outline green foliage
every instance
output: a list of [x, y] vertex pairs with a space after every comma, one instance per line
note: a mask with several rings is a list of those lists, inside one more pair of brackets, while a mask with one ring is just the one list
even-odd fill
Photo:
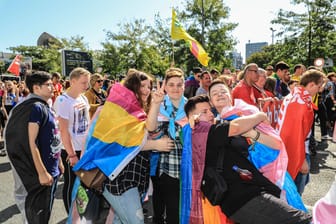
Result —
[[275, 18], [271, 23], [280, 25], [281, 27], [277, 34], [278, 37], [282, 37], [282, 41], [280, 45], [281, 52], [277, 51], [276, 53], [280, 53], [282, 58], [290, 64], [302, 63], [308, 66], [313, 64], [314, 59], [319, 57], [326, 58], [331, 58], [335, 61], [336, 60], [335, 39], [335, 21], [336, 6], [334, 0], [319, 0], [315, 1], [303, 0], [293, 0], [292, 4], [303, 4], [307, 11], [304, 13], [298, 13], [290, 11], [279, 10], [276, 20]]
[[[185, 11], [178, 13], [182, 23], [187, 32], [193, 37], [200, 42], [205, 50], [211, 58], [209, 62], [209, 67], [216, 67], [220, 68], [225, 67], [231, 67], [232, 62], [229, 56], [229, 52], [233, 50], [236, 40], [231, 36], [231, 32], [239, 25], [235, 23], [228, 23], [229, 12], [229, 8], [225, 6], [222, 1], [212, 0], [188, 0], [186, 3]], [[186, 62], [188, 70], [199, 64], [190, 53], [189, 49], [185, 49], [189, 51], [187, 60]], [[179, 57], [179, 52], [183, 54], [188, 53], [185, 51], [179, 51], [178, 49], [176, 53]]]
[[92, 52], [88, 50], [87, 45], [83, 42], [84, 38], [78, 36], [72, 37], [68, 40], [64, 38], [61, 39], [61, 41], [52, 43], [47, 47], [41, 46], [18, 46], [9, 48], [14, 54], [18, 54], [32, 58], [32, 70], [41, 70], [51, 72], [62, 72], [61, 65], [61, 53], [60, 49], [75, 50], [79, 50], [88, 52], [92, 54]]

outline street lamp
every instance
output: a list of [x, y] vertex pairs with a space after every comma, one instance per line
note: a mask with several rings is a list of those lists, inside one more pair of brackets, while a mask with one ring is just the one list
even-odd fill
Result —
[[270, 30], [272, 31], [272, 46], [274, 43], [274, 33], [276, 30], [271, 27], [270, 26]]

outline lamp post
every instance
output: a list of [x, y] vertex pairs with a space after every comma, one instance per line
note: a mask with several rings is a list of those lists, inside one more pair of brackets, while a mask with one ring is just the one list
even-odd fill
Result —
[[274, 43], [274, 33], [276, 30], [271, 27], [270, 29], [272, 32], [272, 46]]

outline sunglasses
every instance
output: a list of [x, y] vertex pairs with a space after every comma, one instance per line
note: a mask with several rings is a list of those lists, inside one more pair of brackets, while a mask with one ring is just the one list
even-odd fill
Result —
[[103, 82], [103, 80], [98, 80], [95, 82], [99, 83]]

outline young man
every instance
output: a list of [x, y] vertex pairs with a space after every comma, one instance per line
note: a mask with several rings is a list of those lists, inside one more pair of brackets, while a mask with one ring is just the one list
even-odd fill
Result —
[[275, 65], [275, 72], [273, 75], [274, 78], [276, 78], [276, 90], [275, 88], [276, 93], [276, 97], [277, 97], [280, 99], [289, 94], [289, 90], [286, 83], [284, 83], [287, 75], [289, 75], [289, 66], [285, 62], [281, 61]]
[[209, 72], [208, 71], [204, 71], [204, 73], [203, 71], [200, 77], [200, 86], [197, 90], [195, 95], [208, 94], [209, 87], [212, 81], [212, 78]]
[[15, 184], [15, 196], [16, 202], [23, 216], [23, 221], [29, 223], [48, 223], [50, 216], [56, 190], [58, 177], [64, 170], [62, 163], [59, 158], [61, 153], [61, 143], [54, 115], [46, 102], [53, 96], [53, 85], [51, 81], [51, 74], [44, 72], [35, 72], [26, 76], [26, 83], [31, 93], [27, 99], [12, 109], [5, 131], [5, 143], [8, 153], [8, 155], [13, 167], [13, 173]]
[[[224, 150], [224, 156], [222, 170], [220, 174], [228, 185], [220, 204], [221, 209], [225, 215], [235, 222], [242, 223], [254, 223], [265, 224], [272, 223], [279, 224], [286, 223], [299, 224], [310, 223], [311, 216], [288, 205], [284, 200], [280, 199], [280, 189], [260, 173], [258, 169], [251, 163], [243, 152], [247, 150], [238, 138], [243, 133], [247, 137], [259, 142], [263, 142], [268, 144], [269, 140], [266, 135], [252, 128], [259, 123], [268, 119], [263, 112], [239, 118], [232, 121], [227, 121], [213, 126], [213, 117], [208, 96], [201, 95], [190, 98], [185, 106], [185, 111], [191, 124], [196, 116], [200, 124], [196, 124], [192, 132], [192, 155], [198, 158], [200, 151], [205, 151], [205, 163], [199, 162], [192, 166], [199, 166], [199, 164], [204, 164], [204, 168], [217, 166], [218, 155], [220, 150]], [[252, 179], [245, 179], [232, 168], [235, 166], [250, 171]], [[206, 138], [194, 138], [198, 135], [208, 129]], [[197, 175], [193, 172], [193, 182], [198, 180]], [[202, 168], [194, 169], [200, 173]], [[201, 211], [198, 215], [203, 213]]]
[[195, 96], [196, 92], [200, 85], [200, 76], [202, 72], [202, 70], [200, 67], [196, 67], [192, 69], [192, 74], [190, 77], [189, 76], [185, 82], [184, 96], [187, 98], [189, 98], [193, 96]]
[[306, 67], [302, 64], [298, 64], [294, 66], [294, 72], [292, 76], [291, 75], [291, 80], [295, 80], [295, 81], [299, 82], [302, 75], [306, 70]]
[[83, 68], [75, 68], [70, 74], [70, 88], [67, 89], [65, 93], [57, 97], [54, 106], [59, 124], [61, 136], [65, 150], [62, 150], [62, 160], [65, 166], [63, 194], [63, 200], [65, 207], [68, 213], [71, 203], [71, 194], [74, 182], [76, 176], [72, 170], [72, 168], [78, 161], [80, 157], [81, 151], [84, 147], [89, 121], [89, 104], [87, 98], [82, 94], [89, 88], [90, 72]]
[[[277, 126], [277, 130], [285, 145], [288, 156], [288, 172], [295, 181], [299, 193], [302, 194], [306, 183], [307, 185], [310, 166], [309, 145], [309, 138], [311, 133], [311, 129], [314, 119], [314, 108], [316, 111], [316, 107], [312, 102], [312, 96], [316, 95], [323, 83], [324, 74], [317, 70], [307, 70], [302, 76], [298, 87], [295, 87], [293, 92], [284, 98], [281, 108]], [[295, 133], [292, 132], [296, 129]]]

